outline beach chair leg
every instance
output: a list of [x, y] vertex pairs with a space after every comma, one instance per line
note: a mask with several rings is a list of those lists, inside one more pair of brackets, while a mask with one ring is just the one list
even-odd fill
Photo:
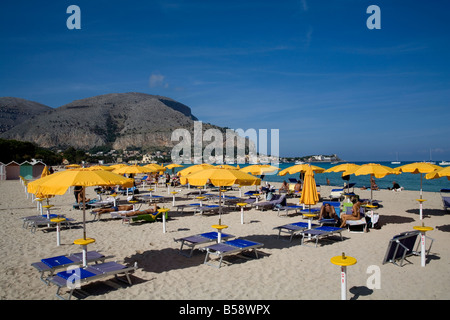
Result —
[[253, 249], [257, 260], [259, 258], [258, 253], [255, 247], [254, 249]]

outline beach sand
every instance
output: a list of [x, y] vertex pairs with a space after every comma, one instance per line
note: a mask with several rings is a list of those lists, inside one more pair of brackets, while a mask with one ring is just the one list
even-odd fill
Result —
[[[419, 216], [418, 191], [393, 192], [386, 190], [374, 191], [374, 199], [381, 201], [382, 207], [376, 210], [380, 215], [381, 229], [371, 229], [366, 233], [351, 233], [346, 230], [342, 233], [344, 240], [334, 237], [332, 241], [319, 241], [319, 246], [302, 246], [300, 237], [295, 237], [291, 243], [278, 238], [278, 233], [273, 228], [284, 224], [306, 220], [299, 214], [292, 213], [288, 216], [279, 216], [276, 211], [245, 210], [245, 224], [240, 223], [240, 211], [224, 212], [221, 222], [229, 227], [224, 231], [235, 236], [263, 243], [258, 259], [245, 259], [235, 256], [228, 256], [226, 264], [219, 269], [204, 264], [205, 253], [196, 249], [190, 259], [178, 253], [180, 245], [173, 239], [215, 230], [211, 226], [218, 223], [218, 214], [200, 215], [188, 210], [181, 212], [171, 211], [167, 223], [167, 232], [163, 233], [162, 222], [123, 224], [120, 220], [103, 216], [101, 221], [94, 222], [88, 209], [87, 236], [97, 240], [87, 249], [100, 251], [106, 255], [114, 255], [114, 260], [127, 264], [138, 263], [138, 270], [132, 274], [133, 286], [120, 285], [111, 280], [93, 283], [82, 287], [89, 294], [85, 300], [335, 300], [341, 299], [340, 286], [340, 268], [330, 262], [331, 258], [342, 253], [357, 259], [357, 264], [348, 267], [347, 299], [365, 300], [450, 299], [449, 249], [448, 245], [450, 228], [449, 215], [445, 213], [439, 193], [424, 192], [424, 224], [435, 229], [426, 234], [435, 240], [425, 267], [421, 267], [420, 256], [411, 256], [403, 267], [382, 263], [390, 239], [399, 232], [410, 231], [421, 223]], [[36, 205], [25, 192], [21, 182], [17, 181], [0, 181], [0, 242], [2, 247], [0, 282], [0, 300], [55, 300], [56, 286], [45, 286], [31, 264], [44, 258], [82, 251], [73, 241], [82, 237], [82, 211], [71, 208], [75, 198], [71, 192], [51, 199], [50, 203], [54, 205], [53, 213], [60, 213], [77, 220], [72, 229], [63, 229], [61, 233], [61, 246], [56, 246], [56, 229], [41, 228], [34, 234], [22, 227], [22, 217], [38, 214]], [[178, 195], [176, 204], [189, 203], [197, 200], [182, 200], [187, 192], [197, 189], [175, 188], [182, 191]], [[379, 288], [373, 286], [373, 266], [379, 270]], [[320, 190], [322, 196], [327, 198], [332, 187], [323, 185]], [[354, 190], [362, 198], [370, 198], [370, 190]], [[169, 196], [165, 187], [159, 187], [155, 194]], [[96, 198], [93, 188], [87, 188], [88, 198]], [[298, 198], [289, 198], [287, 203], [298, 204]], [[171, 207], [173, 202], [169, 199], [163, 206]], [[238, 191], [230, 191], [226, 195], [238, 195]], [[246, 186], [244, 192], [255, 188]]]

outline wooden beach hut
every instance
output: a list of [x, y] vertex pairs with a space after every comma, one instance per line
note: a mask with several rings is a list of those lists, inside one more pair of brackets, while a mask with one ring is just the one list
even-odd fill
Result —
[[6, 180], [6, 170], [5, 165], [4, 163], [0, 162], [0, 180]]
[[11, 161], [11, 162], [5, 165], [6, 180], [18, 180], [20, 176], [20, 166], [17, 162], [13, 161]]
[[24, 179], [29, 180], [33, 178], [33, 165], [29, 162], [28, 161], [24, 161], [24, 162], [20, 164], [20, 177], [21, 175]]
[[41, 177], [42, 172], [46, 165], [46, 164], [41, 161], [36, 161], [32, 162], [32, 175], [33, 179], [36, 179]]

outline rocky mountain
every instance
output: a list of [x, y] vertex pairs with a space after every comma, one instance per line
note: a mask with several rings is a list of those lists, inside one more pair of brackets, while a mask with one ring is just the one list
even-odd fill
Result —
[[[96, 146], [108, 145], [115, 149], [125, 149], [129, 147], [139, 147], [143, 149], [156, 146], [161, 147], [171, 147], [177, 143], [170, 140], [173, 129], [184, 128], [192, 132], [196, 118], [192, 115], [191, 110], [188, 106], [167, 97], [138, 93], [114, 93], [77, 100], [55, 109], [35, 115], [29, 119], [0, 134], [0, 138], [36, 142], [40, 147], [53, 148], [64, 148], [70, 146], [86, 150]], [[214, 126], [207, 124], [203, 124], [203, 131]]]
[[0, 133], [7, 131], [18, 125], [23, 122], [37, 115], [53, 110], [51, 107], [35, 102], [24, 99], [12, 97], [0, 97]]

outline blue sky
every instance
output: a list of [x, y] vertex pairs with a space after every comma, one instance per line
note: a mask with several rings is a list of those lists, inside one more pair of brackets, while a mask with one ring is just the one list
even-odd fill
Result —
[[[77, 99], [115, 92], [141, 92], [166, 96], [188, 105], [196, 117], [205, 122], [235, 129], [279, 129], [281, 157], [336, 153], [345, 160], [395, 160], [397, 152], [400, 160], [429, 160], [431, 151], [433, 160], [450, 160], [450, 46], [450, 2], [443, 0], [419, 1], [342, 0], [224, 1], [220, 0], [118, 1], [56, 1], [1, 1], [0, 6], [0, 96], [15, 96], [58, 107]], [[81, 12], [81, 30], [69, 30], [66, 25], [68, 5], [79, 5]], [[373, 4], [381, 8], [381, 29], [367, 29], [366, 22], [371, 15], [365, 12]]]

